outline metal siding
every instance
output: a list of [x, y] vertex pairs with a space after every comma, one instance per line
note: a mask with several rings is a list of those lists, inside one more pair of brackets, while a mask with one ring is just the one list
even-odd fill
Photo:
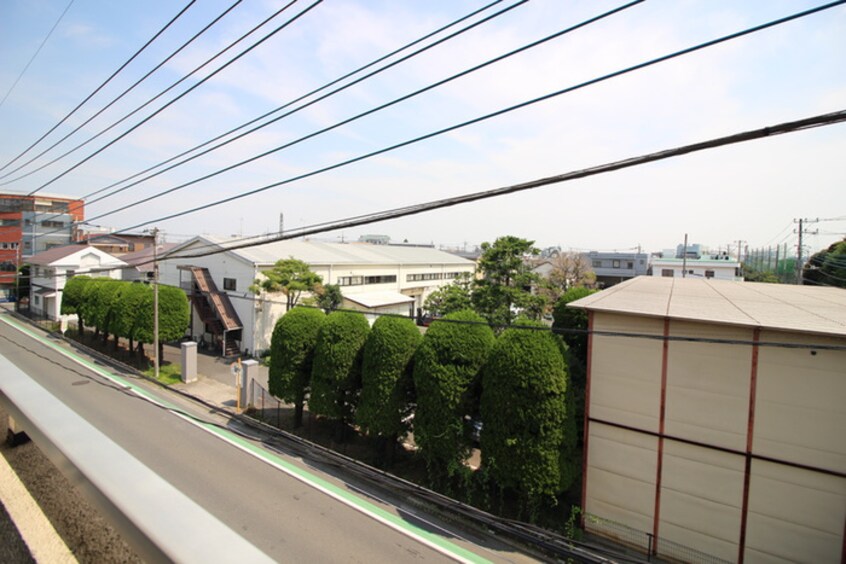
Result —
[[[744, 460], [742, 456], [708, 449], [668, 440], [664, 448], [664, 475], [662, 483], [661, 537], [730, 561], [736, 559], [741, 515], [741, 498], [744, 476]], [[659, 555], [668, 548], [659, 541], [658, 545]]]
[[590, 478], [587, 486], [585, 508], [587, 513], [627, 525], [641, 531], [652, 531], [657, 451], [657, 438], [593, 422], [590, 428], [590, 449], [588, 457], [588, 474]]
[[[751, 347], [709, 343], [672, 341], [669, 346], [666, 425], [666, 434], [735, 450], [745, 450], [748, 421], [747, 413], [749, 400], [749, 368], [751, 360]], [[752, 331], [747, 329], [677, 321], [671, 323], [671, 336], [693, 336], [751, 341]]]
[[[761, 347], [759, 365], [755, 431], [753, 450], [755, 454], [839, 472], [846, 473], [846, 400], [846, 351], [819, 350], [795, 349]], [[761, 341], [783, 341], [797, 343], [844, 344], [844, 339], [825, 339], [821, 337], [770, 331], [763, 331]]]
[[807, 470], [753, 459], [752, 466], [746, 548], [746, 561], [753, 561], [782, 559], [794, 562], [819, 563], [840, 561], [843, 542], [843, 524], [846, 517], [846, 478], [825, 475]]
[[[592, 360], [591, 417], [597, 418], [647, 430], [658, 433], [659, 419], [662, 354], [662, 342], [658, 340], [648, 340], [633, 338], [605, 336], [594, 334], [594, 351], [602, 350], [601, 354], [594, 354]], [[595, 316], [594, 331], [615, 331], [663, 335], [663, 320], [614, 315], [600, 312]]]

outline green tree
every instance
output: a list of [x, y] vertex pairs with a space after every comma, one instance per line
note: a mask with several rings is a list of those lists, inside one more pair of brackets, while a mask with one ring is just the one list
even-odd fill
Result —
[[150, 314], [152, 310], [152, 289], [148, 284], [134, 283], [127, 283], [120, 294], [120, 306], [115, 312], [113, 322], [113, 330], [115, 334], [128, 340], [129, 350], [133, 350], [139, 329], [139, 323], [146, 303], [150, 303]]
[[295, 405], [294, 427], [302, 426], [304, 402], [309, 389], [317, 337], [321, 326], [326, 316], [320, 309], [296, 307], [277, 320], [271, 339], [269, 377], [269, 391], [275, 396]]
[[[122, 306], [121, 295], [123, 290], [129, 283], [124, 281], [116, 280], [111, 280], [109, 283], [101, 284], [98, 289], [98, 308], [102, 309], [102, 323], [101, 328], [103, 335], [103, 344], [107, 343], [108, 339], [110, 333], [116, 333], [114, 323], [115, 318], [119, 315], [118, 311]], [[115, 337], [115, 347], [117, 344], [117, 334]]]
[[580, 286], [576, 286], [568, 290], [559, 298], [554, 307], [553, 314], [553, 329], [558, 330], [562, 338], [567, 344], [571, 353], [582, 363], [586, 363], [588, 338], [587, 334], [588, 324], [588, 316], [585, 310], [567, 307], [569, 303], [586, 297], [598, 291]]
[[417, 401], [413, 428], [415, 440], [426, 463], [432, 485], [461, 473], [472, 444], [465, 427], [465, 416], [472, 416], [477, 412], [480, 372], [494, 343], [494, 332], [479, 315], [469, 309], [450, 314], [432, 323], [417, 350], [414, 361], [413, 377]]
[[325, 284], [317, 291], [318, 295], [316, 302], [318, 307], [322, 308], [327, 314], [339, 308], [343, 303], [343, 297], [340, 286], [335, 284]]
[[310, 270], [306, 262], [291, 258], [278, 260], [272, 269], [261, 271], [265, 278], [261, 280], [257, 279], [249, 289], [254, 293], [258, 293], [262, 290], [271, 293], [282, 292], [286, 297], [286, 311], [290, 310], [297, 304], [302, 293], [314, 291], [322, 281], [321, 277]]
[[104, 324], [107, 311], [101, 298], [102, 288], [103, 285], [113, 283], [113, 279], [101, 277], [96, 277], [90, 279], [83, 287], [81, 295], [81, 299], [77, 307], [78, 314], [85, 319], [87, 324], [95, 328], [94, 338], [99, 338], [101, 332]]
[[[481, 432], [481, 445], [483, 462], [490, 475], [501, 488], [510, 488], [516, 491], [530, 516], [534, 517], [542, 502], [551, 498], [571, 485], [573, 474], [570, 470], [562, 473], [562, 460], [571, 466], [575, 463], [575, 452], [562, 453], [565, 438], [567, 373], [565, 363], [554, 335], [544, 330], [542, 325], [517, 321], [518, 325], [503, 332], [497, 340], [484, 371], [481, 402], [481, 415], [484, 426]], [[562, 474], [567, 482], [562, 484]]]
[[478, 262], [482, 277], [475, 281], [472, 298], [475, 309], [493, 325], [509, 325], [520, 313], [537, 320], [543, 312], [545, 299], [532, 293], [532, 288], [537, 286], [539, 277], [523, 259], [539, 255], [540, 250], [534, 247], [534, 242], [512, 236], [499, 237], [493, 244], [486, 242], [482, 244], [482, 254]]
[[361, 385], [361, 361], [363, 347], [369, 330], [369, 325], [363, 314], [343, 311], [335, 311], [327, 316], [320, 328], [317, 339], [311, 379], [310, 412], [336, 421], [337, 440], [343, 440], [347, 423], [352, 421]]
[[427, 298], [424, 304], [424, 309], [431, 314], [438, 317], [444, 316], [450, 313], [472, 308], [472, 280], [469, 273], [462, 273], [462, 275], [450, 284], [439, 288], [431, 293]]
[[[161, 359], [163, 342], [176, 341], [184, 336], [190, 320], [190, 308], [186, 294], [180, 288], [166, 285], [159, 285], [158, 291], [159, 329], [159, 354]], [[135, 335], [139, 342], [139, 347], [144, 343], [153, 343], [153, 291], [144, 296], [136, 323], [136, 331]]]
[[70, 278], [66, 283], [63, 290], [61, 309], [61, 314], [68, 315], [76, 314], [78, 317], [78, 325], [80, 334], [84, 333], [84, 320], [81, 312], [83, 299], [84, 287], [91, 278], [87, 276], [80, 275]]
[[382, 438], [388, 465], [390, 464], [397, 439], [408, 431], [407, 426], [403, 421], [410, 413], [410, 401], [413, 390], [411, 375], [412, 359], [422, 337], [420, 332], [411, 319], [391, 316], [381, 316], [374, 324], [367, 338], [364, 348], [361, 398], [356, 414], [356, 421], [368, 434]]
[[802, 273], [802, 283], [806, 285], [819, 285], [846, 288], [846, 239], [833, 244], [827, 248], [812, 255], [804, 267]]

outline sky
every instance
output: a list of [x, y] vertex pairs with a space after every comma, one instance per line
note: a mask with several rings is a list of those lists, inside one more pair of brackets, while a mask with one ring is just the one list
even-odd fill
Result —
[[[548, 94], [673, 52], [822, 4], [797, 0], [648, 0], [519, 54], [257, 160], [123, 211], [115, 210], [314, 133], [619, 6], [625, 2], [530, 0], [464, 33], [220, 149], [96, 202], [89, 196], [206, 141], [281, 106], [489, 4], [482, 0], [323, 0], [300, 0], [244, 41], [106, 133], [38, 171], [21, 177], [89, 140], [185, 76], [283, 6], [282, 2], [245, 0], [133, 90], [50, 151], [21, 167], [102, 109], [235, 2], [204, 0], [196, 2], [70, 118], [31, 150], [0, 171], [0, 190], [87, 197], [86, 218], [94, 225], [118, 229], [159, 227], [172, 242], [198, 234], [249, 235], [278, 232], [282, 214], [286, 230], [533, 180], [752, 129], [846, 109], [846, 6], [841, 6], [543, 101], [460, 129], [199, 212], [164, 221], [162, 217], [308, 173]], [[804, 241], [812, 252], [844, 237], [846, 223], [846, 123], [731, 146], [489, 200], [320, 235], [323, 240], [350, 241], [369, 233], [389, 235], [392, 240], [467, 248], [509, 234], [565, 249], [656, 251], [674, 247], [685, 239], [717, 249], [797, 244], [795, 218], [822, 219]], [[84, 0], [69, 0], [5, 0], [0, 5], [0, 110], [0, 167], [10, 163], [96, 89], [174, 17], [189, 0], [127, 0], [119, 2]], [[281, 24], [303, 11], [303, 15], [109, 147], [99, 150]], [[517, 3], [507, 0], [488, 8], [453, 31]], [[289, 105], [290, 112], [314, 97]]]

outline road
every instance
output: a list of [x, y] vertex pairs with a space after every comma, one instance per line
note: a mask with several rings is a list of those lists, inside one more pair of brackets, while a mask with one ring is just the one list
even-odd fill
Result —
[[[0, 353], [123, 448], [276, 561], [347, 561], [380, 562], [415, 561], [437, 562], [458, 560], [511, 562], [529, 559], [494, 539], [472, 537], [466, 533], [448, 529], [429, 516], [414, 515], [413, 510], [384, 502], [376, 492], [364, 492], [312, 463], [264, 449], [259, 441], [250, 441], [214, 426], [202, 426], [116, 386], [93, 369], [57, 350], [69, 348], [63, 343], [53, 344], [29, 327], [25, 332], [8, 323], [10, 316], [0, 313]], [[133, 377], [124, 374], [122, 382], [151, 390], [155, 397], [212, 423], [219, 416]], [[186, 525], [185, 535], [203, 535]]]

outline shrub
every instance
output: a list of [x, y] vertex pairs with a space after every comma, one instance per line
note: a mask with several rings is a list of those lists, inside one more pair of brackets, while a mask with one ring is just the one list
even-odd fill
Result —
[[484, 371], [481, 402], [482, 421], [481, 444], [484, 465], [500, 487], [515, 489], [533, 514], [542, 501], [569, 487], [570, 483], [562, 483], [562, 449], [565, 437], [567, 371], [556, 338], [548, 332], [530, 328], [543, 326], [528, 322], [521, 322], [519, 327], [508, 329], [498, 338]]
[[311, 395], [309, 401], [310, 412], [338, 421], [340, 431], [345, 423], [350, 422], [355, 409], [361, 382], [361, 354], [369, 329], [369, 324], [362, 314], [342, 311], [337, 311], [328, 315], [320, 328], [317, 339], [311, 379]]
[[271, 338], [269, 377], [269, 391], [274, 395], [295, 405], [295, 414], [294, 427], [302, 426], [303, 406], [307, 394], [312, 371], [315, 347], [319, 330], [326, 316], [320, 309], [296, 307], [278, 319]]
[[426, 333], [414, 359], [413, 377], [417, 398], [414, 426], [415, 439], [427, 464], [430, 480], [433, 484], [443, 478], [448, 478], [460, 473], [472, 445], [464, 424], [465, 415], [474, 415], [478, 401], [477, 385], [481, 369], [495, 340], [491, 329], [479, 315], [468, 309], [450, 314], [441, 320], [434, 321]]
[[409, 414], [409, 398], [412, 389], [411, 374], [412, 360], [418, 345], [422, 339], [420, 332], [411, 319], [398, 317], [382, 316], [375, 322], [367, 338], [364, 349], [363, 360], [361, 397], [356, 416], [357, 423], [371, 435], [393, 438], [405, 434], [407, 428], [402, 419]]

